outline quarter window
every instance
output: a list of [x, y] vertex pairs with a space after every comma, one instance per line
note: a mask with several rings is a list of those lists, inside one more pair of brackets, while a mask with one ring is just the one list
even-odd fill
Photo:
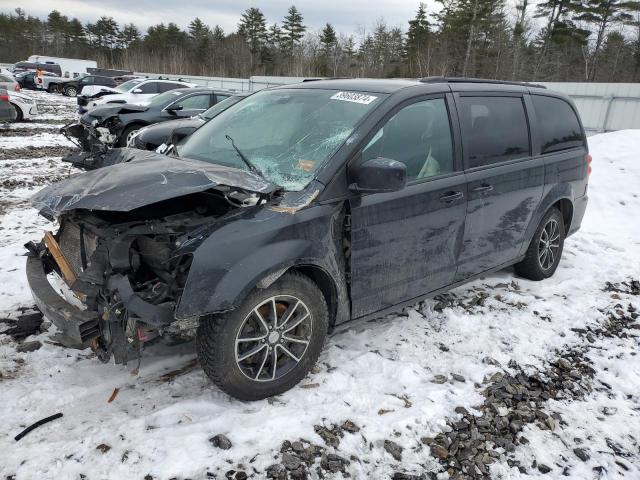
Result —
[[532, 101], [540, 129], [541, 135], [541, 153], [548, 153], [583, 146], [585, 142], [584, 136], [577, 117], [574, 111], [568, 103], [563, 100], [557, 98], [537, 95], [532, 95]]
[[403, 108], [387, 121], [383, 127], [377, 132], [363, 151], [363, 160], [380, 157], [396, 160], [404, 163], [407, 168], [407, 177], [408, 181], [417, 180], [451, 172], [454, 168], [453, 158], [452, 137], [447, 107], [444, 99], [433, 99], [412, 104]]
[[460, 97], [461, 123], [463, 136], [466, 140], [466, 168], [479, 167], [528, 156], [530, 151], [528, 127], [523, 102], [520, 97]]

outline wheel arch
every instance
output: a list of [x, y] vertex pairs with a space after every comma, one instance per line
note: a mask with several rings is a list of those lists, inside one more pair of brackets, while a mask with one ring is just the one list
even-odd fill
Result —
[[337, 316], [338, 294], [338, 288], [336, 280], [323, 268], [317, 265], [308, 263], [295, 265], [286, 270], [284, 273], [291, 271], [300, 273], [311, 279], [316, 285], [321, 292], [327, 305], [329, 316], [329, 328], [334, 327]]
[[574, 210], [573, 203], [570, 199], [565, 197], [558, 200], [549, 208], [556, 207], [561, 213], [563, 217], [563, 221], [565, 230], [565, 234], [569, 232], [573, 218], [573, 214]]
[[558, 208], [562, 214], [565, 228], [565, 236], [569, 231], [573, 217], [574, 206], [573, 206], [574, 192], [569, 184], [557, 184], [546, 193], [541, 200], [526, 230], [520, 253], [524, 255], [540, 223], [550, 208]]
[[16, 119], [15, 121], [19, 121], [20, 119], [24, 119], [25, 112], [24, 111], [20, 105], [16, 103], [9, 101], [10, 105], [15, 109], [17, 114]]

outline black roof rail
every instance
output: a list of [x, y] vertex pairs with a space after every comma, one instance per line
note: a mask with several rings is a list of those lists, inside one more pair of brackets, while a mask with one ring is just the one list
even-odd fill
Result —
[[434, 76], [419, 78], [419, 82], [424, 83], [471, 83], [494, 84], [512, 85], [521, 86], [541, 88], [546, 89], [546, 86], [539, 84], [524, 82], [507, 81], [501, 80], [464, 77], [454, 77]]
[[302, 81], [303, 83], [306, 82], [320, 81], [329, 80], [338, 80], [349, 79], [353, 79], [353, 77], [321, 77], [319, 78], [304, 78]]

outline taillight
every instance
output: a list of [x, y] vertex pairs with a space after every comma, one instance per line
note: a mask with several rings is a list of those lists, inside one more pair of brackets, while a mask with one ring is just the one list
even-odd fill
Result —
[[7, 95], [0, 95], [0, 101], [9, 102], [9, 96]]
[[585, 158], [587, 165], [587, 172], [588, 176], [591, 174], [592, 170], [591, 164], [592, 162], [592, 156], [589, 154], [587, 154]]

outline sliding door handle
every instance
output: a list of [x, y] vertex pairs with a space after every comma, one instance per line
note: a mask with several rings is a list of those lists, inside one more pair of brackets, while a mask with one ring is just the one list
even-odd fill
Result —
[[440, 201], [445, 203], [449, 203], [463, 198], [463, 193], [459, 191], [452, 191], [446, 193], [439, 198]]
[[485, 184], [483, 184], [479, 186], [472, 189], [472, 191], [478, 193], [489, 192], [493, 190], [493, 185]]

